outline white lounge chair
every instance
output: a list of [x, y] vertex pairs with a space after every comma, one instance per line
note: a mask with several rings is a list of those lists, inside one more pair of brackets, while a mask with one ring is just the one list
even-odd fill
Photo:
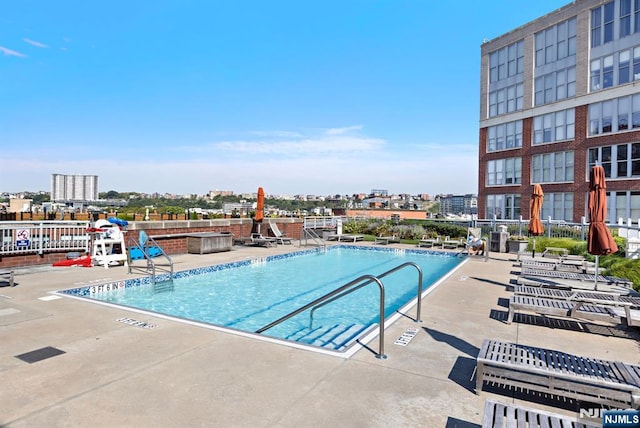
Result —
[[292, 239], [288, 237], [285, 236], [279, 229], [276, 223], [271, 221], [270, 220], [269, 225], [273, 233], [277, 243], [284, 244], [292, 244]]
[[376, 237], [374, 243], [377, 244], [387, 245], [391, 243], [398, 243], [401, 241], [400, 240], [395, 234], [391, 236], [380, 236]]
[[424, 235], [422, 239], [418, 242], [417, 246], [420, 247], [435, 247], [436, 245], [440, 245], [443, 243], [442, 242], [439, 236], [437, 236], [434, 238], [430, 238], [426, 237], [429, 235]]

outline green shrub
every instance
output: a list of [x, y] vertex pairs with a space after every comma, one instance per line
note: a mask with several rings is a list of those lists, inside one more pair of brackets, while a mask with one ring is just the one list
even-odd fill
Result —
[[628, 279], [633, 282], [633, 287], [636, 291], [640, 291], [640, 260], [626, 259], [620, 259], [619, 257], [611, 256], [601, 257], [600, 260], [609, 259], [612, 261], [607, 260], [605, 264], [608, 264], [605, 274]]

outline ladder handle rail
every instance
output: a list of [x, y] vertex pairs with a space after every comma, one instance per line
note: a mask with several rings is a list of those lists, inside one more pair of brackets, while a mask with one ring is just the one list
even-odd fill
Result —
[[376, 357], [382, 359], [386, 358], [384, 351], [384, 328], [385, 295], [384, 286], [378, 278], [372, 275], [363, 275], [348, 283], [326, 294], [278, 319], [263, 327], [255, 331], [255, 333], [260, 334], [269, 329], [301, 313], [323, 301], [331, 298], [349, 288], [367, 279], [367, 283], [376, 282], [380, 291], [380, 318], [379, 327], [380, 331], [379, 336], [379, 351]]
[[[417, 305], [416, 316], [415, 322], [421, 322], [421, 300], [423, 285], [423, 276], [422, 269], [415, 262], [405, 262], [377, 276], [376, 278], [383, 278], [390, 274], [409, 266], [411, 266], [416, 268], [418, 272]], [[313, 325], [313, 317], [316, 310], [351, 293], [356, 291], [374, 281], [370, 279], [353, 288], [346, 290], [339, 294], [319, 303], [310, 310], [310, 325]]]
[[[168, 272], [172, 280], [174, 271], [173, 266], [173, 261], [155, 241], [152, 237], [148, 237], [143, 245], [131, 236], [130, 240], [134, 245], [138, 249], [141, 251], [146, 261], [147, 269], [151, 271], [151, 281], [154, 286], [156, 282], [156, 273], [157, 267], [164, 272]], [[167, 259], [168, 263], [166, 264], [160, 264], [156, 265], [147, 249], [150, 248], [149, 242], [159, 249], [160, 253]], [[132, 273], [133, 265], [129, 260], [129, 273]], [[163, 269], [164, 265], [168, 267], [168, 269]], [[129, 254], [127, 258], [131, 258]]]

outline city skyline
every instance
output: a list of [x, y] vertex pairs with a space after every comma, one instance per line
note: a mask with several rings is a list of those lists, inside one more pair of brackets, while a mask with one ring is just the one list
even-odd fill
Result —
[[282, 2], [230, 4], [168, 1], [149, 7], [117, 1], [102, 5], [73, 1], [51, 4], [26, 1], [7, 3], [0, 18], [0, 65], [7, 84], [0, 92], [0, 156], [3, 172], [0, 187], [11, 192], [47, 188], [51, 174], [99, 175], [101, 191], [191, 194], [203, 194], [213, 189], [237, 189], [238, 193], [251, 192], [260, 185], [273, 194], [351, 194], [382, 186], [392, 193], [477, 194], [478, 156], [477, 149], [479, 49], [483, 42], [568, 3], [560, 0], [541, 4], [502, 0], [469, 4], [452, 14], [446, 4], [405, 1], [373, 4], [355, 0], [351, 2], [324, 2], [320, 5]]

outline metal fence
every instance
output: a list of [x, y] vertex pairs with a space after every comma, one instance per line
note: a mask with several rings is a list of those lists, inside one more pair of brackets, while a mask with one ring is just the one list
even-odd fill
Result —
[[39, 222], [23, 221], [11, 221], [7, 222], [0, 222], [0, 236], [1, 240], [0, 255], [31, 254], [35, 253], [42, 254], [46, 252], [75, 251], [89, 251], [90, 237], [86, 230], [89, 226], [89, 221], [43, 221]]

